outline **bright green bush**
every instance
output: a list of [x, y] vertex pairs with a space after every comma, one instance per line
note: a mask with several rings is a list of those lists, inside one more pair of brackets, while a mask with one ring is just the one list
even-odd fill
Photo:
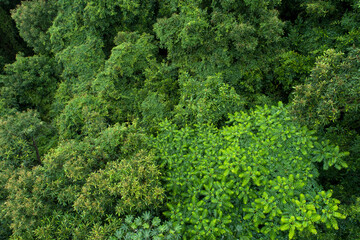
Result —
[[109, 240], [160, 240], [164, 239], [169, 240], [181, 239], [180, 231], [181, 229], [180, 225], [175, 225], [170, 222], [165, 222], [161, 223], [160, 217], [152, 217], [150, 212], [144, 212], [142, 215], [135, 218], [133, 215], [127, 215], [124, 222], [121, 226]]
[[324, 169], [334, 166], [338, 168], [347, 167], [341, 159], [345, 154], [339, 152], [339, 148], [324, 142], [318, 142], [311, 131], [292, 122], [286, 109], [280, 103], [278, 107], [259, 107], [249, 114], [242, 112], [231, 115], [229, 125], [220, 130], [208, 125], [201, 125], [194, 128], [187, 127], [177, 130], [175, 125], [166, 122], [162, 124], [162, 131], [154, 141], [166, 172], [164, 177], [166, 189], [168, 193], [168, 211], [164, 214], [173, 221], [182, 225], [185, 239], [218, 239], [221, 235], [227, 239], [279, 239], [287, 235], [291, 239], [297, 235], [305, 237], [317, 233], [318, 224], [324, 224], [329, 228], [338, 228], [336, 218], [345, 218], [338, 210], [339, 201], [331, 197], [332, 191], [324, 191], [316, 181], [318, 174], [316, 163], [321, 163]]

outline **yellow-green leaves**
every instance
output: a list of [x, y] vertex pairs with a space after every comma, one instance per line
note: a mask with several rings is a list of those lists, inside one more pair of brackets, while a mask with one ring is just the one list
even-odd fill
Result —
[[293, 225], [290, 229], [289, 234], [289, 239], [292, 239], [294, 237], [295, 233], [295, 228]]
[[345, 219], [346, 217], [346, 216], [338, 212], [336, 212], [335, 211], [334, 216], [340, 219]]
[[118, 216], [128, 213], [140, 211], [151, 205], [155, 206], [162, 202], [164, 195], [164, 190], [160, 185], [159, 179], [160, 173], [155, 164], [152, 155], [143, 151], [141, 151], [131, 158], [108, 163], [105, 168], [90, 175], [87, 179], [77, 200], [74, 202], [75, 210], [84, 213], [88, 212], [92, 214], [103, 214], [108, 205], [113, 205]]
[[[337, 224], [334, 218], [341, 215], [337, 214], [339, 201], [333, 199], [330, 191], [315, 192], [313, 188], [320, 189], [314, 178], [318, 175], [313, 158], [314, 152], [322, 152], [325, 160], [330, 159], [339, 152], [331, 147], [326, 143], [318, 144], [310, 131], [293, 123], [284, 106], [280, 103], [278, 107], [270, 107], [258, 108], [249, 114], [243, 113], [237, 113], [230, 117], [231, 121], [229, 126], [219, 129], [203, 124], [192, 128], [187, 127], [177, 130], [175, 126], [164, 122], [162, 131], [155, 140], [159, 155], [167, 168], [166, 185], [168, 191], [173, 193], [168, 197], [171, 205], [168, 214], [173, 220], [184, 225], [184, 236], [196, 239], [197, 233], [207, 237], [211, 235], [235, 237], [245, 236], [249, 237], [253, 234], [270, 234], [272, 239], [285, 234], [290, 239], [294, 238], [298, 232], [306, 232], [316, 234], [315, 224], [325, 223], [336, 229]], [[210, 233], [206, 229], [208, 222], [216, 222], [217, 226]], [[206, 215], [206, 221], [199, 218]], [[286, 138], [280, 137], [286, 133]], [[208, 210], [205, 214], [204, 209]]]

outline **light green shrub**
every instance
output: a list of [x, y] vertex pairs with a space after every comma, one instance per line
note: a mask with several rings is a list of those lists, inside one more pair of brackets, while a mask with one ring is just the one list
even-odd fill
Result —
[[168, 211], [164, 214], [174, 222], [182, 225], [185, 239], [218, 239], [222, 237], [229, 239], [280, 239], [287, 236], [291, 239], [298, 235], [306, 236], [317, 233], [317, 224], [324, 224], [329, 228], [338, 228], [336, 218], [345, 218], [338, 210], [339, 201], [331, 197], [332, 192], [323, 190], [316, 180], [318, 173], [315, 163], [321, 163], [325, 169], [334, 166], [339, 169], [347, 165], [340, 159], [345, 154], [339, 152], [339, 148], [332, 146], [325, 142], [317, 142], [311, 131], [292, 122], [285, 107], [281, 104], [277, 107], [260, 107], [248, 114], [243, 112], [232, 115], [228, 126], [220, 130], [208, 125], [201, 125], [194, 128], [186, 127], [178, 130], [175, 125], [165, 122], [162, 126], [162, 131], [154, 141], [159, 153], [163, 167], [166, 168], [165, 185], [168, 192]]

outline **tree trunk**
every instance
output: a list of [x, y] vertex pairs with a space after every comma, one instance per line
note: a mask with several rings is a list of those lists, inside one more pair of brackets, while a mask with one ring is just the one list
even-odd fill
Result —
[[40, 156], [36, 142], [33, 136], [32, 138], [33, 146], [35, 149], [37, 160], [39, 164], [41, 163]]

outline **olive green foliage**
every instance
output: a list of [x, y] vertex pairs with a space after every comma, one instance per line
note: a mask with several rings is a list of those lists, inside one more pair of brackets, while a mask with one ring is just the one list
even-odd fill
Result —
[[51, 216], [41, 219], [41, 225], [36, 228], [33, 235], [38, 239], [46, 240], [47, 239], [57, 239], [61, 240], [76, 239], [85, 239], [89, 240], [96, 239], [107, 240], [112, 233], [118, 229], [121, 223], [121, 219], [113, 216], [108, 216], [102, 223], [96, 222], [78, 214], [65, 212], [58, 210], [54, 210]]
[[[40, 165], [43, 156], [56, 142], [56, 138], [54, 141], [54, 129], [40, 119], [39, 114], [33, 110], [29, 110], [25, 112], [19, 112], [12, 110], [8, 110], [6, 115], [0, 118], [0, 200], [0, 238], [8, 239], [12, 232], [10, 229], [17, 229], [16, 232], [25, 232], [27, 227], [32, 224], [35, 218], [26, 208], [30, 209], [35, 208], [33, 213], [38, 214], [37, 210], [38, 206], [36, 200], [42, 189], [35, 189], [32, 196], [28, 194], [28, 190], [37, 178], [37, 172], [29, 171], [32, 167]], [[17, 219], [18, 221], [12, 222], [12, 219]], [[15, 204], [17, 207], [12, 209]]]
[[12, 17], [15, 21], [21, 37], [26, 41], [28, 45], [32, 47], [36, 53], [45, 53], [51, 50], [51, 46], [49, 45], [50, 41], [50, 36], [47, 30], [52, 25], [52, 21], [57, 14], [57, 10], [56, 1], [36, 0], [31, 1], [23, 1], [12, 13]]
[[47, 198], [44, 186], [45, 177], [39, 168], [35, 168], [33, 171], [22, 167], [12, 172], [4, 188], [9, 192], [5, 202], [1, 207], [5, 213], [5, 217], [11, 220], [10, 225], [13, 236], [20, 236], [25, 239], [32, 239], [32, 235], [31, 231], [40, 224], [39, 219], [49, 214], [53, 209], [41, 199]]
[[80, 95], [71, 99], [67, 104], [63, 110], [58, 117], [57, 122], [59, 133], [60, 139], [80, 139], [86, 136], [94, 136], [102, 130], [106, 128], [107, 124], [106, 123], [107, 109], [105, 104], [100, 99], [90, 95]]
[[[120, 216], [126, 213], [138, 212], [150, 206], [154, 207], [160, 203], [163, 197], [164, 191], [159, 184], [159, 179], [160, 173], [157, 167], [154, 163], [153, 155], [141, 150], [139, 153], [128, 159], [108, 163], [104, 169], [90, 175], [83, 187], [80, 195], [74, 204], [75, 209], [80, 212], [88, 210], [91, 214], [108, 212], [114, 209], [116, 214]], [[100, 188], [101, 191], [95, 190]]]
[[30, 110], [25, 112], [16, 112], [10, 116], [10, 114], [5, 117], [0, 117], [0, 158], [7, 166], [18, 167], [22, 166], [29, 167], [40, 164], [41, 157], [47, 149], [46, 145], [49, 144], [50, 136], [53, 132], [40, 118], [38, 113], [34, 110]]
[[[130, 160], [123, 160], [131, 157], [139, 149], [146, 148], [143, 145], [144, 138], [141, 133], [137, 133], [135, 127], [116, 126], [105, 129], [97, 138], [89, 137], [80, 142], [74, 140], [66, 141], [53, 151], [52, 151], [44, 158], [44, 163], [49, 175], [53, 175], [54, 182], [48, 185], [50, 186], [53, 184], [57, 192], [55, 195], [60, 203], [65, 204], [72, 204], [72, 202], [78, 201], [77, 205], [84, 208], [89, 208], [87, 213], [91, 213], [91, 206], [87, 206], [85, 200], [96, 203], [97, 201], [93, 197], [97, 195], [105, 197], [112, 203], [116, 202], [118, 198], [107, 195], [103, 196], [101, 188], [97, 191], [93, 192], [92, 184], [104, 184], [111, 189], [107, 190], [121, 199], [121, 190], [120, 185], [116, 188], [116, 183], [122, 180], [123, 176], [133, 177], [136, 182], [137, 175], [142, 176], [144, 181], [148, 180], [142, 175], [141, 168], [136, 167], [139, 161], [143, 161], [151, 166], [152, 158], [143, 153], [139, 156], [136, 161], [128, 163], [135, 170], [134, 175], [129, 175], [129, 172], [119, 172], [118, 175], [112, 174], [110, 166], [118, 166], [124, 164]], [[152, 176], [156, 179], [156, 167], [148, 176]], [[116, 210], [109, 207], [108, 211], [113, 212]], [[100, 179], [107, 179], [106, 182], [100, 181]], [[87, 181], [87, 179], [91, 179], [96, 182]], [[148, 200], [141, 198], [140, 202]], [[98, 214], [104, 214], [99, 209]], [[80, 196], [82, 191], [85, 196]], [[75, 200], [82, 197], [83, 200]]]
[[[14, 169], [14, 168], [8, 166], [5, 161], [0, 161], [0, 167], [1, 171], [0, 178], [0, 208], [3, 209], [3, 204], [7, 197], [8, 196], [8, 192], [5, 188], [5, 186], [8, 180], [13, 173]], [[8, 239], [12, 233], [12, 232], [10, 228], [10, 223], [9, 219], [5, 217], [6, 212], [4, 210], [0, 210], [0, 238], [3, 239]]]
[[7, 218], [10, 222], [10, 227], [12, 231], [12, 235], [10, 239], [87, 239], [105, 239], [119, 227], [120, 223], [119, 219], [113, 216], [109, 216], [100, 223], [98, 219], [86, 217], [76, 213], [62, 205], [58, 204], [54, 198], [53, 185], [49, 185], [49, 180], [48, 171], [43, 167], [37, 167], [31, 170], [22, 168], [12, 173], [5, 187], [8, 192], [8, 196], [1, 208]]
[[360, 88], [359, 83], [360, 77], [359, 70], [360, 66], [359, 53], [359, 49], [352, 49], [346, 58], [342, 52], [337, 52], [332, 49], [328, 49], [322, 56], [317, 59], [315, 66], [309, 78], [305, 80], [304, 84], [295, 87], [294, 97], [292, 107], [294, 114], [299, 120], [315, 127], [319, 125], [323, 126], [340, 118], [341, 114], [358, 115], [358, 111], [360, 102]]
[[78, 214], [63, 212], [55, 209], [50, 217], [47, 217], [41, 220], [41, 226], [37, 227], [34, 231], [34, 235], [36, 236], [36, 239], [44, 239], [42, 240], [51, 239], [86, 239], [90, 240], [95, 239], [100, 239], [104, 240], [109, 238], [110, 234], [111, 234], [118, 229], [121, 223], [121, 219], [113, 216], [108, 216], [105, 220], [100, 223], [89, 219]]
[[159, 217], [152, 217], [150, 212], [144, 212], [142, 215], [135, 218], [133, 215], [126, 215], [124, 222], [121, 226], [109, 240], [151, 240], [149, 239], [155, 240], [166, 239], [168, 240], [181, 239], [180, 233], [181, 227], [170, 222], [166, 222], [162, 223]]
[[[25, 112], [9, 111], [9, 114], [0, 118], [0, 167], [1, 171], [0, 178], [0, 218], [1, 216], [0, 225], [1, 229], [0, 236], [7, 240], [12, 231], [14, 234], [25, 233], [35, 223], [39, 216], [50, 210], [48, 209], [42, 209], [42, 205], [38, 203], [37, 199], [43, 194], [42, 188], [36, 188], [31, 190], [34, 183], [44, 180], [37, 170], [31, 171], [30, 169], [41, 164], [43, 155], [57, 142], [54, 139], [54, 130], [47, 124], [40, 120], [39, 114], [34, 110], [30, 110]], [[11, 220], [16, 219], [16, 221]]]
[[[153, 209], [160, 204], [164, 196], [164, 191], [160, 184], [160, 173], [155, 163], [153, 154], [146, 150], [144, 135], [134, 126], [124, 126], [116, 125], [103, 130], [96, 138], [88, 137], [82, 141], [70, 140], [62, 143], [56, 148], [48, 152], [42, 161], [42, 165], [31, 170], [22, 168], [14, 175], [10, 177], [6, 184], [7, 196], [3, 209], [6, 213], [6, 217], [11, 220], [10, 226], [14, 235], [27, 239], [37, 236], [42, 239], [49, 239], [55, 233], [50, 230], [59, 231], [61, 238], [67, 239], [71, 236], [82, 239], [94, 239], [90, 236], [96, 236], [96, 231], [100, 231], [102, 240], [120, 226], [115, 216], [121, 216], [125, 213], [136, 213], [149, 208]], [[88, 235], [92, 230], [94, 235]], [[68, 226], [64, 223], [67, 218]], [[53, 212], [54, 208], [58, 212]]]
[[168, 193], [168, 211], [164, 213], [175, 222], [183, 225], [185, 237], [199, 239], [216, 239], [223, 235], [228, 239], [239, 238], [276, 239], [287, 234], [290, 239], [298, 234], [304, 237], [311, 233], [316, 234], [317, 224], [325, 223], [327, 227], [338, 229], [336, 218], [345, 218], [338, 210], [339, 201], [331, 197], [332, 191], [324, 191], [316, 181], [318, 174], [315, 165], [318, 161], [326, 169], [332, 166], [338, 168], [347, 167], [341, 159], [346, 153], [340, 153], [338, 147], [334, 147], [324, 142], [318, 142], [312, 132], [293, 123], [286, 109], [280, 103], [279, 106], [259, 108], [249, 114], [242, 112], [230, 116], [230, 125], [220, 130], [208, 125], [200, 125], [194, 128], [187, 127], [177, 130], [175, 125], [165, 122], [161, 132], [155, 142], [167, 174], [164, 179]]

